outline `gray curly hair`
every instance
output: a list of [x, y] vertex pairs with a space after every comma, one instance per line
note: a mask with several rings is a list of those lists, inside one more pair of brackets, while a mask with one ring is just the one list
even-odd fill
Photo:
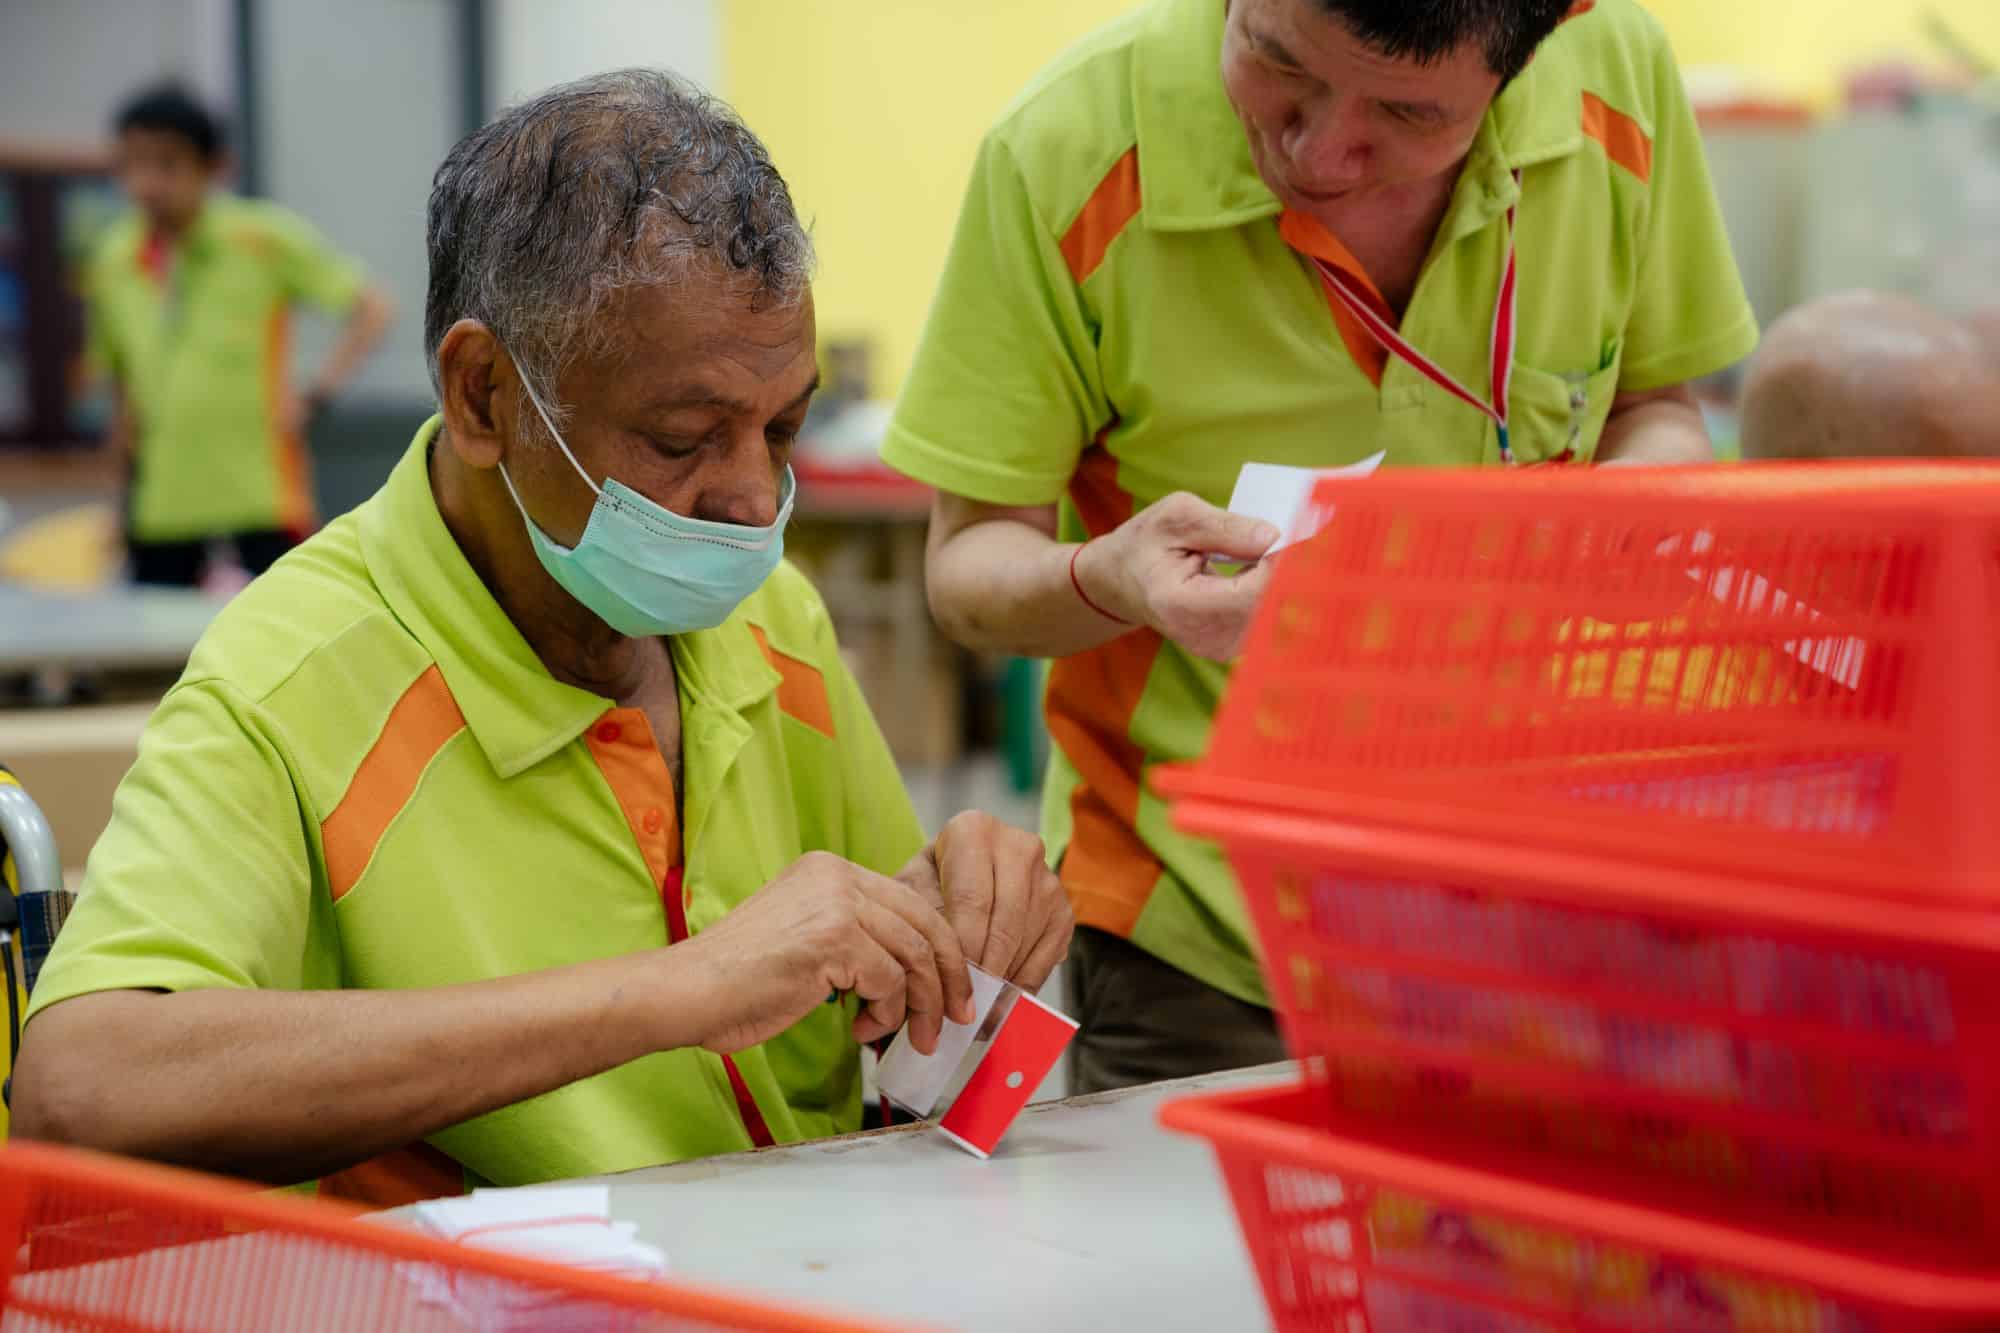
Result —
[[700, 260], [755, 281], [754, 298], [782, 305], [799, 301], [811, 278], [814, 251], [785, 184], [761, 142], [726, 105], [669, 72], [631, 68], [566, 83], [513, 107], [453, 147], [434, 177], [427, 215], [428, 285], [424, 340], [433, 384], [441, 389], [436, 355], [448, 329], [461, 318], [475, 318], [493, 330], [553, 413], [563, 412], [552, 389], [562, 370], [581, 349], [594, 346], [593, 319], [609, 296], [626, 287], [675, 282]]

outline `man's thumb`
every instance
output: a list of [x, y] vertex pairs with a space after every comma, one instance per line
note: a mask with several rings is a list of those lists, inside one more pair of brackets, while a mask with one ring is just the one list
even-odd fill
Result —
[[1281, 536], [1281, 530], [1270, 522], [1250, 516], [1218, 511], [1200, 534], [1197, 544], [1210, 555], [1247, 561], [1261, 558]]

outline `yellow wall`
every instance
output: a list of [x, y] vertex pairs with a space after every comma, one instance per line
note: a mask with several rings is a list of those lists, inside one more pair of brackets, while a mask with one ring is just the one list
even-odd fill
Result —
[[1936, 61], [1941, 49], [1925, 35], [1922, 17], [1934, 12], [1990, 62], [2000, 63], [2000, 4], [1992, 0], [1644, 0], [1666, 25], [1681, 61], [1687, 65], [1727, 65], [1749, 70], [1772, 81], [1782, 91], [1823, 105], [1832, 102], [1843, 70], [1887, 56]]
[[725, 0], [723, 94], [767, 142], [814, 231], [821, 264], [816, 290], [821, 340], [866, 334], [876, 343], [875, 378], [878, 392], [893, 392], [908, 364], [939, 271], [980, 136], [1036, 70], [1070, 42], [1128, 7], [1132, 0]]
[[[943, 258], [975, 147], [983, 130], [1033, 72], [1076, 37], [1136, 0], [721, 0], [724, 8], [724, 93], [766, 139], [816, 230], [822, 266], [817, 290], [822, 338], [867, 335], [876, 343], [876, 388], [891, 393], [906, 368]], [[1746, 67], [1794, 95], [1826, 101], [1844, 67], [1885, 54], [1935, 55], [1919, 24], [1927, 4], [2000, 64], [2000, 0], [1645, 0], [1666, 25], [1684, 63]]]

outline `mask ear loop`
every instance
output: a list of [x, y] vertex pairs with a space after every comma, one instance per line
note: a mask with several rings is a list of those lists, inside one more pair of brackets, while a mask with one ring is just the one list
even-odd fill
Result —
[[555, 428], [551, 419], [529, 378], [516, 363], [516, 371], [520, 376], [522, 386], [541, 421], [565, 457], [595, 495], [602, 496], [602, 490], [577, 461], [569, 449], [560, 432]]
[[512, 482], [504, 463], [498, 465], [498, 470], [517, 510], [526, 524], [533, 525], [533, 521], [526, 510]]

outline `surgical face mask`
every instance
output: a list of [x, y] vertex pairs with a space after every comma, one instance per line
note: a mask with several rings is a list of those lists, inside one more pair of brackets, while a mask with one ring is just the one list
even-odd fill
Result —
[[789, 466], [783, 476], [779, 514], [768, 528], [698, 520], [674, 513], [610, 478], [599, 488], [574, 458], [531, 385], [523, 378], [527, 395], [561, 452], [597, 497], [585, 529], [574, 548], [557, 544], [530, 519], [503, 465], [500, 470], [544, 569], [573, 597], [618, 632], [631, 637], [673, 635], [717, 627], [768, 578], [783, 556], [783, 532], [792, 511], [795, 483]]

